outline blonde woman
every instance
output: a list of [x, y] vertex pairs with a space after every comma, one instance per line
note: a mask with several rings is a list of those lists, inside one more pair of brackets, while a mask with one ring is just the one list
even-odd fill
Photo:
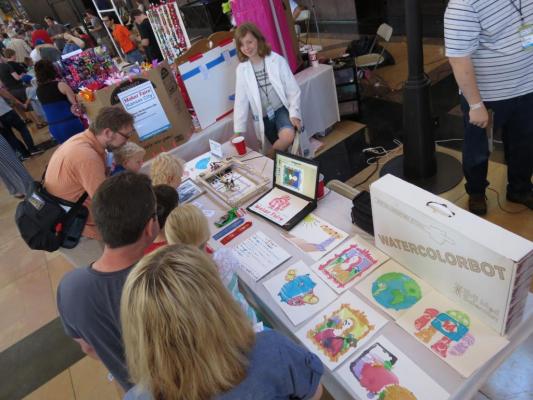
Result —
[[300, 100], [300, 89], [292, 73], [286, 60], [281, 56], [271, 51], [262, 33], [254, 24], [244, 23], [237, 28], [234, 35], [238, 57], [240, 61], [236, 71], [236, 86], [234, 110], [234, 133], [239, 134], [246, 132], [249, 108], [252, 113], [256, 134], [262, 146], [262, 150], [265, 154], [269, 147], [267, 141], [272, 145], [273, 150], [287, 150], [294, 140], [295, 129], [301, 129]]
[[[207, 219], [199, 208], [191, 204], [185, 204], [174, 209], [169, 215], [165, 224], [165, 236], [169, 244], [176, 244], [178, 243], [191, 245], [204, 250], [211, 235]], [[239, 289], [237, 272], [239, 264], [231, 249], [223, 247], [213, 253], [213, 259], [217, 267], [223, 283], [246, 314], [248, 318], [254, 326], [258, 323], [258, 318], [255, 310], [249, 304]]]
[[126, 358], [132, 381], [137, 385], [126, 394], [125, 400], [146, 399], [169, 400], [184, 399], [188, 400], [277, 399], [320, 399], [322, 392], [320, 381], [324, 368], [316, 356], [274, 330], [255, 335], [244, 314], [233, 301], [220, 280], [216, 267], [210, 258], [198, 248], [184, 245], [170, 245], [147, 256], [129, 274], [124, 287], [121, 302], [121, 316]]
[[153, 185], [158, 185], [162, 184], [171, 186], [175, 188], [179, 187], [181, 183], [184, 170], [184, 161], [178, 158], [172, 157], [169, 153], [163, 152], [156, 156], [153, 160], [151, 166], [150, 173]]

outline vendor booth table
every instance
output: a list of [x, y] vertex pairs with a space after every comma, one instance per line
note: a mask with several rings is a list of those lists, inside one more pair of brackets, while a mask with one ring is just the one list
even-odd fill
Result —
[[[306, 128], [305, 135], [309, 138], [314, 134], [324, 132], [335, 123], [340, 120], [332, 66], [322, 64], [317, 67], [308, 68], [295, 75], [301, 90], [301, 113]], [[187, 142], [169, 151], [173, 156], [188, 160], [198, 156], [209, 150], [209, 138], [223, 144], [233, 136], [233, 114], [229, 114], [212, 125], [201, 131], [195, 133]], [[246, 142], [249, 147], [256, 150], [261, 148], [256, 137], [251, 117], [248, 122], [248, 128], [245, 134]]]
[[[522, 321], [508, 336], [509, 344], [475, 373], [466, 379], [403, 330], [387, 316], [372, 305], [368, 304], [389, 321], [379, 333], [392, 342], [411, 358], [415, 363], [450, 394], [452, 399], [463, 400], [471, 398], [498, 367], [533, 331], [533, 294], [529, 294], [526, 307], [526, 313]], [[312, 259], [280, 236], [281, 229], [249, 213], [247, 219], [253, 220], [253, 225], [230, 243], [229, 248], [237, 245], [258, 231], [262, 232], [274, 241], [291, 255], [290, 259], [256, 282], [246, 272], [240, 271], [239, 276], [246, 295], [252, 300], [277, 330], [281, 331], [296, 340], [295, 332], [305, 324], [293, 325], [286, 315], [274, 301], [263, 285], [263, 283], [286, 267], [301, 260], [309, 266], [313, 263]], [[356, 234], [373, 243], [373, 238], [351, 223], [350, 216], [351, 200], [331, 190], [318, 203], [318, 207], [313, 213], [352, 236]], [[344, 382], [340, 378], [337, 371], [333, 373], [326, 368], [322, 382], [335, 399], [351, 399]], [[205, 193], [194, 200], [195, 204], [205, 210], [215, 211], [208, 219], [214, 233], [215, 229], [213, 222], [219, 219], [229, 208]], [[273, 161], [253, 151], [250, 151], [240, 159], [266, 177], [272, 179]], [[225, 143], [223, 147], [226, 156], [237, 155], [231, 143]]]

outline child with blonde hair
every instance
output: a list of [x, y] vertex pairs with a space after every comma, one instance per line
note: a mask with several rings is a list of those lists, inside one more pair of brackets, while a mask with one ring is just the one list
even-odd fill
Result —
[[[177, 207], [170, 213], [166, 221], [165, 228], [165, 234], [168, 244], [185, 244], [190, 245], [204, 249], [211, 235], [207, 219], [199, 208], [191, 204], [186, 204]], [[218, 268], [222, 281], [246, 314], [248, 318], [254, 325], [257, 324], [258, 320], [255, 310], [250, 306], [238, 288], [238, 279], [236, 271], [239, 267], [239, 263], [231, 249], [224, 247], [214, 252], [213, 259]]]
[[139, 172], [142, 166], [144, 158], [146, 152], [144, 148], [133, 142], [127, 141], [122, 147], [118, 149], [113, 152], [113, 156], [115, 164], [112, 174], [113, 175], [126, 170], [137, 173]]
[[171, 186], [177, 189], [180, 186], [184, 169], [184, 161], [178, 158], [173, 157], [167, 153], [163, 152], [155, 157], [152, 162], [150, 174], [154, 185], [158, 185], [162, 184]]

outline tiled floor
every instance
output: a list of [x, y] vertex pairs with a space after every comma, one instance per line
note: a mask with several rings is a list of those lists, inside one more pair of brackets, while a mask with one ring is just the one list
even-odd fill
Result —
[[[30, 251], [19, 237], [13, 218], [14, 211], [17, 201], [9, 196], [4, 187], [0, 188], [0, 352], [11, 346], [57, 317], [55, 301], [56, 289], [61, 277], [72, 268], [58, 253], [50, 253]], [[105, 399], [113, 400], [121, 398], [120, 392], [114, 383], [107, 380], [107, 372], [100, 362], [85, 357], [28, 395], [26, 399], [36, 400]], [[475, 400], [492, 400], [507, 399], [518, 400], [533, 399], [533, 336], [492, 376]], [[44, 154], [24, 163], [34, 177], [39, 178], [53, 150], [49, 150]], [[39, 141], [48, 139], [44, 130], [35, 135]], [[495, 224], [504, 222], [494, 218]]]

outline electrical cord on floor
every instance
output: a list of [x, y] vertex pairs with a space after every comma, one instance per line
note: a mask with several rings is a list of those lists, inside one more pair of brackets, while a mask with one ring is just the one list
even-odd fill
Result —
[[518, 211], [511, 211], [504, 208], [503, 207], [501, 204], [500, 199], [500, 195], [498, 191], [497, 190], [490, 187], [486, 188], [491, 191], [496, 193], [497, 199], [497, 203], [500, 210], [506, 213], [511, 214], [519, 214], [524, 212], [525, 211], [529, 210], [528, 206], [523, 209]]

